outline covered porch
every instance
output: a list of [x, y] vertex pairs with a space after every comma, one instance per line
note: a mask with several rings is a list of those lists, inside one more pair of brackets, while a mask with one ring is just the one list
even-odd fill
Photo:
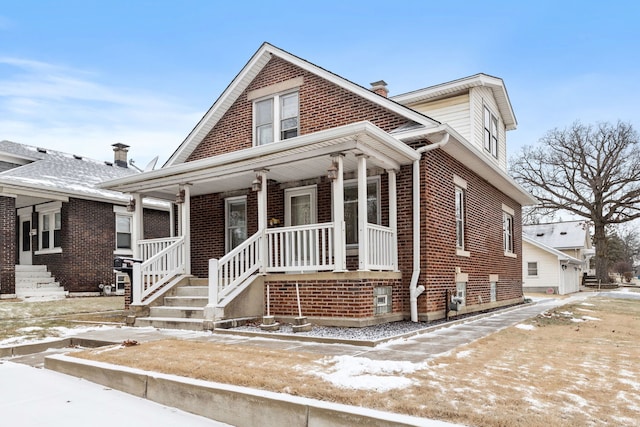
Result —
[[[192, 274], [192, 260], [197, 257], [193, 233], [201, 233], [192, 226], [194, 203], [201, 203], [202, 198], [212, 194], [222, 194], [232, 201], [235, 194], [251, 194], [249, 201], [242, 208], [255, 220], [254, 225], [238, 232], [228, 218], [217, 220], [213, 226], [225, 228], [224, 255], [209, 258], [207, 263], [208, 301], [205, 317], [210, 320], [223, 317], [222, 307], [246, 288], [258, 276], [286, 273], [310, 274], [323, 272], [344, 273], [348, 271], [371, 272], [398, 272], [398, 199], [397, 176], [402, 166], [411, 164], [420, 157], [415, 151], [367, 121], [288, 140], [176, 165], [130, 178], [110, 182], [108, 187], [131, 194], [130, 208], [134, 216], [133, 238], [134, 257], [142, 262], [133, 263], [132, 286], [132, 305], [146, 305], [181, 276]], [[144, 240], [139, 238], [144, 227], [141, 208], [145, 196], [174, 202], [172, 235], [162, 239]], [[380, 205], [384, 200], [384, 220], [371, 221], [371, 197], [367, 189], [372, 175], [383, 176], [385, 193], [374, 201]], [[357, 202], [348, 213], [350, 225], [345, 222], [345, 184], [347, 180]], [[269, 214], [274, 211], [281, 212], [277, 217]]]

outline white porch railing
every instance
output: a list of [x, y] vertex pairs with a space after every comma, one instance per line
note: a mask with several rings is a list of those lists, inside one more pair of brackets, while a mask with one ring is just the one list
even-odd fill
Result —
[[209, 266], [215, 270], [209, 272], [209, 303], [216, 304], [226, 297], [231, 291], [259, 269], [261, 265], [260, 247], [262, 232], [257, 232], [224, 256], [215, 262], [210, 261]]
[[334, 263], [333, 223], [325, 223], [281, 228], [266, 229], [267, 243], [267, 258], [266, 272], [298, 272], [311, 271], [334, 270]]
[[367, 240], [368, 244], [367, 257], [365, 264], [366, 269], [377, 270], [393, 270], [397, 267], [394, 264], [394, 252], [395, 248], [393, 231], [391, 228], [369, 223], [365, 224], [365, 230], [367, 234]]
[[149, 239], [138, 242], [139, 256], [141, 260], [147, 260], [151, 258], [168, 247], [169, 246], [180, 239], [180, 237], [172, 237], [168, 238]]
[[150, 295], [163, 286], [176, 276], [185, 272], [185, 242], [183, 237], [178, 238], [158, 239], [140, 242], [140, 248], [144, 247], [145, 252], [153, 255], [141, 263], [135, 263], [133, 266], [133, 304], [140, 304]]

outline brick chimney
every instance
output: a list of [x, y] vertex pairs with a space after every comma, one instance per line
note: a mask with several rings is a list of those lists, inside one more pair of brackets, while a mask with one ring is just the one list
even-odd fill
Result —
[[387, 83], [383, 80], [382, 80], [370, 83], [371, 84], [371, 88], [370, 90], [375, 93], [384, 97], [387, 97], [389, 92], [388, 88], [387, 87]]
[[112, 145], [114, 152], [114, 165], [121, 167], [127, 168], [128, 166], [127, 154], [129, 146], [121, 143], [117, 143]]

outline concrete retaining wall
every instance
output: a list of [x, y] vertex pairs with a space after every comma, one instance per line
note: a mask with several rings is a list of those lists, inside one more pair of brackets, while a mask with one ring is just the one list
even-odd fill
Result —
[[89, 361], [64, 355], [52, 355], [45, 358], [45, 368], [82, 378], [115, 389], [202, 416], [239, 427], [261, 427], [268, 424], [291, 427], [342, 427], [365, 426], [369, 427], [436, 426], [452, 426], [452, 424], [351, 406], [335, 404], [283, 394], [150, 372], [98, 362]]

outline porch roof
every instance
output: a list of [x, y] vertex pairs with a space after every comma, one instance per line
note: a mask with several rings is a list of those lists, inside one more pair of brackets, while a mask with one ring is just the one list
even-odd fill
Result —
[[357, 170], [357, 155], [366, 155], [370, 164], [387, 170], [395, 169], [419, 159], [420, 155], [414, 150], [368, 121], [363, 121], [262, 146], [237, 151], [196, 161], [178, 164], [147, 172], [134, 176], [121, 178], [103, 183], [102, 188], [166, 199], [170, 200], [176, 197], [177, 185], [191, 184], [191, 195], [197, 195], [229, 191], [250, 187], [257, 170], [268, 169], [267, 177], [278, 182], [285, 182], [313, 178], [325, 175], [331, 164], [331, 154], [344, 154], [344, 171], [348, 172]]

